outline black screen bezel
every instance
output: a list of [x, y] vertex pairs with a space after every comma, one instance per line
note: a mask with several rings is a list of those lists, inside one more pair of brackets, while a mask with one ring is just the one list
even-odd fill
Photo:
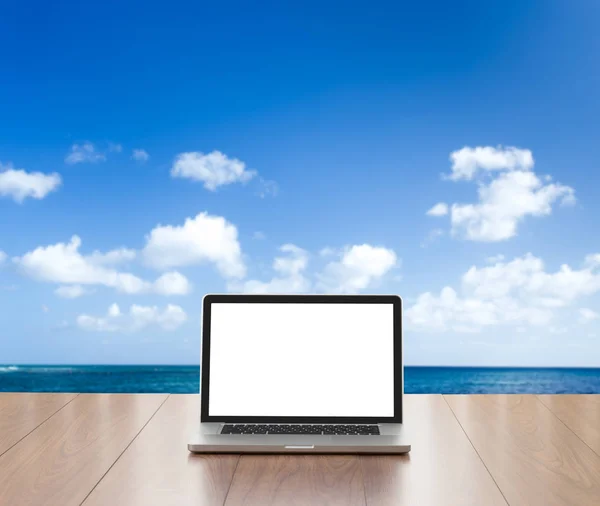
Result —
[[[201, 378], [201, 422], [254, 423], [402, 423], [403, 411], [402, 322], [402, 299], [396, 295], [206, 295], [203, 300]], [[210, 351], [210, 335], [211, 307], [212, 303], [311, 303], [322, 304], [327, 303], [338, 304], [342, 303], [353, 304], [393, 304], [393, 335], [394, 415], [390, 417], [315, 417], [265, 416], [209, 416]], [[368, 347], [368, 336], [365, 336], [365, 343]]]

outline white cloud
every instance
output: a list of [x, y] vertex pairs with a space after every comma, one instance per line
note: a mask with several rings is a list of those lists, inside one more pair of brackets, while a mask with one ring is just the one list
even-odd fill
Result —
[[41, 307], [41, 308], [44, 313], [48, 313], [50, 311], [49, 307], [43, 304]]
[[112, 152], [121, 153], [123, 150], [123, 148], [121, 144], [115, 143], [109, 143], [109, 151]]
[[499, 263], [497, 262], [502, 262], [505, 258], [506, 257], [502, 254], [500, 254], [486, 258], [486, 262], [492, 264]]
[[86, 142], [82, 144], [73, 144], [69, 153], [65, 158], [65, 162], [68, 164], [87, 163], [85, 162], [94, 163], [106, 160], [106, 156], [102, 153], [97, 151], [94, 145], [90, 142]]
[[507, 170], [530, 171], [535, 164], [531, 150], [509, 147], [503, 148], [501, 145], [496, 148], [487, 146], [489, 147], [465, 147], [451, 153], [450, 158], [452, 162], [452, 172], [448, 179], [457, 180], [463, 179], [468, 180], [472, 180], [479, 171], [489, 172]]
[[307, 293], [311, 292], [324, 293], [357, 293], [364, 290], [380, 279], [393, 267], [399, 262], [393, 250], [381, 247], [375, 247], [367, 244], [351, 246], [338, 250], [328, 247], [321, 250], [318, 256], [325, 257], [339, 257], [327, 263], [322, 271], [311, 274], [307, 273], [307, 269], [309, 261], [309, 252], [293, 244], [285, 244], [279, 248], [280, 254], [274, 260], [272, 266], [274, 277], [268, 281], [262, 281], [253, 279], [242, 282], [232, 282], [227, 285], [231, 292], [254, 293]]
[[555, 183], [545, 184], [532, 172], [513, 171], [502, 174], [488, 184], [481, 184], [478, 191], [480, 201], [476, 204], [453, 204], [451, 210], [451, 220], [453, 233], [475, 241], [500, 241], [516, 236], [518, 224], [527, 216], [545, 216], [551, 214], [553, 204], [560, 201], [565, 204], [574, 203], [574, 190], [570, 187]]
[[165, 330], [171, 331], [181, 326], [187, 320], [187, 316], [184, 310], [179, 306], [169, 304], [162, 312], [155, 306], [150, 307], [146, 306], [133, 305], [130, 309], [130, 314], [133, 318], [134, 322], [134, 328], [138, 330], [152, 324], [157, 324]]
[[5, 262], [7, 258], [7, 254], [4, 251], [0, 250], [0, 265], [1, 265]]
[[258, 240], [262, 240], [266, 239], [266, 235], [263, 232], [259, 231], [255, 231], [253, 234], [253, 239]]
[[191, 285], [187, 278], [178, 272], [175, 271], [166, 273], [161, 276], [154, 282], [153, 289], [154, 292], [162, 295], [185, 295], [190, 293], [192, 289]]
[[597, 319], [600, 318], [600, 314], [588, 308], [580, 308], [579, 310], [579, 314], [580, 318], [579, 319], [580, 323], [581, 323], [585, 324]]
[[448, 205], [445, 203], [441, 202], [436, 204], [430, 209], [426, 212], [426, 215], [438, 217], [447, 215], [449, 210]]
[[11, 164], [5, 165], [0, 164], [0, 196], [8, 196], [20, 203], [27, 198], [42, 199], [52, 192], [57, 190], [62, 183], [62, 179], [58, 173], [45, 174], [40, 172], [27, 172], [22, 169], [14, 169]]
[[306, 251], [292, 244], [286, 244], [280, 247], [280, 251], [289, 254], [288, 256], [276, 258], [273, 265], [273, 269], [281, 275], [284, 276], [292, 276], [300, 273], [305, 270], [308, 263], [308, 255]]
[[96, 252], [86, 257], [80, 253], [81, 239], [76, 235], [71, 238], [70, 243], [60, 243], [43, 247], [39, 247], [15, 260], [20, 270], [30, 277], [42, 281], [64, 284], [101, 285], [112, 287], [127, 293], [138, 293], [143, 290], [145, 282], [131, 274], [118, 272], [103, 265], [107, 258], [120, 257], [110, 252], [104, 255]]
[[473, 298], [462, 298], [450, 287], [444, 287], [438, 296], [428, 292], [419, 296], [416, 303], [406, 311], [406, 316], [410, 323], [415, 326], [433, 330], [446, 330], [450, 328], [461, 331], [464, 325], [470, 329], [474, 326], [492, 325], [498, 323], [497, 309], [492, 302]]
[[208, 262], [214, 263], [221, 274], [228, 278], [243, 278], [246, 272], [246, 268], [242, 259], [241, 247], [238, 241], [238, 235], [237, 228], [222, 217], [201, 213], [193, 218], [187, 218], [182, 226], [160, 225], [153, 229], [147, 237], [146, 245], [143, 250], [142, 254], [146, 263], [151, 266], [160, 269], [198, 264]]
[[249, 280], [243, 283], [232, 283], [229, 285], [230, 291], [255, 294], [276, 293], [280, 294], [291, 293], [305, 293], [310, 290], [311, 284], [309, 280], [305, 277], [304, 272], [308, 264], [309, 255], [306, 251], [292, 244], [286, 244], [280, 247], [280, 252], [284, 254], [275, 258], [272, 266], [277, 275], [266, 283], [258, 280]]
[[397, 256], [393, 250], [382, 247], [377, 247], [366, 244], [350, 246], [344, 250], [339, 260], [328, 263], [322, 273], [318, 274], [318, 282], [317, 286], [319, 290], [328, 293], [357, 293], [367, 288], [374, 282], [381, 278], [393, 267], [397, 264]]
[[91, 316], [84, 314], [78, 316], [76, 321], [79, 328], [87, 331], [102, 332], [115, 332], [122, 330], [117, 324], [113, 322], [113, 318], [109, 317], [97, 317]]
[[416, 303], [406, 311], [407, 320], [413, 325], [425, 329], [441, 331], [452, 329], [459, 331], [460, 325], [467, 325], [474, 329], [492, 325], [508, 324], [513, 325], [547, 325], [553, 318], [557, 310], [572, 303], [577, 299], [600, 291], [600, 274], [598, 266], [591, 267], [585, 264], [581, 269], [575, 269], [563, 264], [556, 272], [546, 273], [543, 261], [529, 254], [508, 262], [498, 261], [493, 265], [482, 267], [473, 266], [462, 277], [462, 295], [450, 287], [443, 288], [439, 296], [428, 292], [419, 296]]
[[127, 262], [135, 259], [137, 254], [135, 250], [126, 248], [120, 248], [118, 249], [112, 250], [106, 253], [102, 253], [98, 251], [94, 251], [89, 257], [89, 260], [96, 265], [115, 265]]
[[168, 304], [165, 309], [161, 310], [156, 306], [148, 306], [132, 305], [127, 313], [122, 313], [117, 304], [112, 304], [108, 310], [106, 316], [98, 317], [82, 314], [77, 317], [77, 325], [82, 329], [87, 331], [102, 332], [136, 332], [153, 325], [157, 326], [167, 331], [172, 331], [177, 329], [187, 320], [187, 316], [184, 310], [180, 306]]
[[149, 160], [150, 156], [146, 150], [142, 149], [134, 149], [132, 153], [132, 159], [133, 159], [139, 162], [145, 162]]
[[192, 152], [182, 153], [177, 156], [171, 170], [171, 177], [188, 178], [194, 180], [203, 182], [206, 189], [214, 191], [220, 186], [238, 182], [243, 183], [247, 182], [256, 175], [256, 171], [247, 170], [245, 163], [235, 158], [230, 158], [219, 151], [214, 151], [207, 154], [200, 152]]
[[[60, 243], [38, 248], [20, 257], [13, 259], [22, 273], [36, 280], [64, 285], [100, 285], [113, 288], [121, 292], [129, 294], [150, 293], [154, 292], [165, 295], [171, 295], [180, 294], [189, 291], [189, 283], [178, 273], [169, 273], [162, 276], [153, 284], [127, 272], [119, 272], [112, 265], [135, 258], [135, 252], [124, 248], [103, 253], [96, 251], [89, 255], [82, 255], [79, 251], [81, 240], [78, 236], [73, 236], [69, 243]], [[64, 286], [57, 289], [57, 295], [72, 298], [81, 294], [81, 290], [72, 286]]]
[[90, 292], [80, 285], [76, 284], [77, 285], [62, 285], [57, 288], [54, 293], [60, 297], [70, 299], [78, 298]]
[[585, 257], [585, 261], [584, 262], [587, 267], [591, 268], [600, 267], [600, 254], [590, 254]]
[[556, 204], [575, 204], [575, 190], [568, 186], [553, 182], [550, 176], [540, 177], [533, 172], [534, 161], [531, 151], [512, 147], [500, 148], [488, 147], [466, 147], [449, 155], [453, 163], [451, 174], [446, 178], [454, 181], [478, 179], [478, 202], [468, 204], [455, 203], [448, 207], [441, 203], [428, 210], [427, 215], [443, 216], [449, 208], [452, 234], [469, 240], [489, 242], [506, 240], [516, 235], [518, 226], [528, 216], [540, 217], [550, 215]]

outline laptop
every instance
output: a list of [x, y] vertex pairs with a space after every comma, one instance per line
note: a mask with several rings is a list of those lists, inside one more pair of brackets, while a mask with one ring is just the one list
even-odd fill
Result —
[[203, 302], [201, 361], [201, 409], [199, 429], [188, 444], [189, 451], [196, 453], [313, 453], [392, 454], [409, 452], [411, 448], [403, 427], [402, 303], [400, 297], [388, 295], [206, 295]]

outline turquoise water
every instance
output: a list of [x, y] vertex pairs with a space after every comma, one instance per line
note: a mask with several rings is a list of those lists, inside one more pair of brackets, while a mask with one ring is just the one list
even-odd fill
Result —
[[[0, 391], [9, 392], [89, 392], [138, 393], [199, 393], [199, 366], [0, 366]], [[405, 367], [405, 393], [443, 393], [447, 394], [472, 393], [545, 393], [549, 394], [564, 393], [600, 393], [600, 368], [588, 369], [560, 368], [493, 368], [459, 367]]]

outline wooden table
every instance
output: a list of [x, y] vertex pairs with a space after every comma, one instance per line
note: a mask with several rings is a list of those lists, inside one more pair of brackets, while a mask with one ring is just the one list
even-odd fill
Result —
[[199, 419], [199, 397], [194, 395], [32, 394], [0, 394], [0, 506], [37, 505], [133, 506], [164, 505], [342, 505], [447, 506], [528, 505], [600, 506], [600, 395], [529, 396], [525, 395], [491, 395], [469, 396], [408, 395], [405, 402], [406, 424], [411, 434], [412, 452], [405, 456], [252, 456], [224, 455], [202, 456], [188, 454], [186, 444]]

